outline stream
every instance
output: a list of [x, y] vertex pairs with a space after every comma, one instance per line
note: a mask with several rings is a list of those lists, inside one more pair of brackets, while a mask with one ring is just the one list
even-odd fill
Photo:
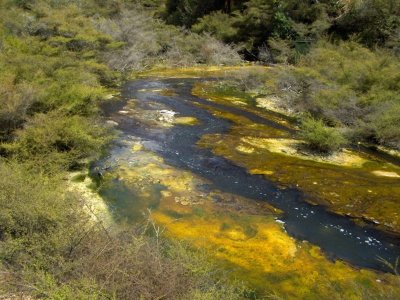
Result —
[[[225, 158], [216, 155], [209, 149], [199, 147], [197, 143], [204, 134], [223, 134], [229, 132], [232, 125], [230, 121], [217, 117], [202, 107], [206, 105], [244, 117], [256, 123], [265, 124], [276, 129], [286, 129], [280, 124], [239, 108], [211, 102], [192, 95], [191, 91], [194, 83], [202, 79], [143, 79], [129, 82], [123, 87], [121, 100], [107, 102], [103, 107], [105, 116], [118, 124], [117, 129], [121, 131], [121, 138], [136, 137], [141, 139], [145, 148], [163, 158], [164, 162], [172, 167], [190, 172], [204, 179], [208, 182], [204, 189], [213, 189], [259, 201], [264, 201], [283, 211], [283, 215], [277, 221], [281, 222], [289, 235], [300, 241], [304, 240], [321, 248], [327, 257], [334, 260], [339, 259], [347, 262], [356, 267], [367, 268], [385, 272], [391, 271], [379, 258], [393, 263], [400, 255], [400, 243], [397, 238], [375, 228], [371, 225], [367, 227], [358, 225], [350, 218], [331, 213], [321, 206], [312, 205], [306, 202], [304, 193], [296, 188], [280, 188], [265, 175], [252, 175], [245, 169]], [[152, 128], [129, 115], [120, 113], [129, 99], [137, 99], [137, 107], [148, 110], [158, 110], [165, 107], [181, 116], [195, 117], [199, 122], [191, 126], [177, 125], [163, 131]], [[98, 162], [95, 166], [107, 172], [107, 166], [118, 160], [118, 152], [116, 147], [111, 155]], [[173, 95], [163, 95], [151, 91], [165, 89], [174, 91]], [[114, 197], [119, 198], [117, 193]]]

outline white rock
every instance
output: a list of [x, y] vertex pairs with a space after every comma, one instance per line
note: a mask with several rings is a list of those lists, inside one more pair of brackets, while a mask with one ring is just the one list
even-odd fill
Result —
[[116, 122], [112, 120], [107, 120], [106, 123], [108, 125], [113, 126], [117, 126], [120, 125]]

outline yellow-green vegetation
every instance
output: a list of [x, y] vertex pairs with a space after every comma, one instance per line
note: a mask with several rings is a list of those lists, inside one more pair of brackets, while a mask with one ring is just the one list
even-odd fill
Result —
[[300, 137], [306, 141], [310, 148], [318, 151], [324, 153], [337, 150], [341, 148], [345, 142], [344, 137], [340, 134], [338, 130], [334, 128], [326, 127], [321, 120], [316, 120], [311, 117], [307, 117], [302, 120]]
[[20, 129], [15, 132], [15, 142], [8, 144], [4, 144], [4, 149], [17, 159], [34, 163], [35, 167], [42, 168], [49, 170], [53, 167], [59, 167], [61, 171], [74, 167], [85, 159], [97, 157], [101, 154], [101, 147], [109, 142], [110, 138], [108, 130], [94, 118], [87, 118], [77, 115], [68, 116], [63, 114], [58, 111], [52, 111], [46, 114], [40, 113], [36, 114], [27, 121], [24, 129]]
[[215, 77], [224, 77], [232, 71], [238, 70], [242, 70], [244, 66], [224, 66], [226, 67], [216, 66], [199, 65], [192, 67], [171, 68], [161, 67], [155, 67], [149, 70], [138, 72], [134, 72], [132, 75], [133, 78], [142, 77], [154, 77], [177, 78], [192, 78]]
[[[206, 191], [200, 188], [206, 181], [188, 172], [168, 166], [161, 158], [150, 152], [143, 149], [134, 151], [126, 156], [135, 155], [135, 165], [124, 163], [125, 155], [119, 161], [119, 167], [107, 175], [103, 193], [116, 188], [120, 191], [118, 203], [107, 197], [115, 207], [117, 218], [123, 216], [132, 221], [132, 212], [136, 217], [135, 222], [143, 218], [142, 212], [151, 207], [152, 217], [164, 230], [165, 235], [176, 240], [184, 241], [202, 251], [206, 257], [213, 258], [219, 267], [228, 270], [230, 278], [248, 283], [255, 290], [258, 297], [281, 297], [285, 299], [346, 299], [393, 298], [399, 292], [398, 280], [395, 276], [387, 274], [379, 274], [366, 270], [358, 270], [340, 261], [332, 262], [325, 257], [320, 249], [305, 242], [297, 241], [287, 235], [282, 226], [274, 220], [282, 213], [265, 203], [260, 203], [237, 196], [213, 190]], [[124, 195], [120, 187], [116, 187], [115, 178], [119, 179], [125, 190]], [[156, 202], [154, 192], [160, 193]], [[131, 201], [134, 194], [136, 201]]]
[[[82, 196], [82, 187], [73, 187], [66, 193], [65, 188], [66, 180], [58, 176], [49, 177], [35, 173], [28, 167], [19, 163], [7, 163], [2, 161], [0, 168], [0, 231], [0, 257], [1, 261], [0, 296], [7, 298], [24, 298], [28, 296], [43, 299], [107, 299], [111, 298], [126, 299], [138, 298], [151, 299], [168, 295], [168, 299], [193, 299], [193, 295], [215, 297], [227, 293], [229, 299], [240, 299], [242, 294], [239, 286], [222, 283], [215, 284], [210, 274], [217, 271], [209, 259], [181, 244], [174, 244], [161, 237], [151, 237], [145, 232], [154, 232], [152, 222], [126, 229], [114, 227], [110, 228], [107, 219], [102, 218], [102, 211], [87, 192]], [[224, 278], [223, 274], [219, 274], [218, 278]]]
[[321, 43], [306, 56], [295, 70], [294, 75], [300, 87], [300, 96], [292, 98], [293, 104], [301, 110], [307, 110], [316, 116], [324, 119], [326, 123], [347, 129], [350, 140], [361, 140], [375, 142], [395, 148], [399, 148], [398, 116], [399, 104], [398, 90], [400, 89], [398, 71], [400, 64], [398, 57], [391, 55], [383, 50], [377, 52], [373, 52], [354, 43], [340, 43], [336, 46], [325, 43]]

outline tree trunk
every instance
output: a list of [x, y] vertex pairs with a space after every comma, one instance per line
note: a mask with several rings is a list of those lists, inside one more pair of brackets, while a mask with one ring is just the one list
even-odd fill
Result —
[[235, 0], [225, 0], [225, 8], [224, 6], [225, 13], [231, 13], [232, 8], [233, 4], [233, 1]]

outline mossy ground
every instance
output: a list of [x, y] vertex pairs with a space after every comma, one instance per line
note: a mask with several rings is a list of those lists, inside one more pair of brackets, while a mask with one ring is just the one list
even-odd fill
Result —
[[242, 66], [220, 67], [218, 66], [208, 66], [200, 65], [193, 67], [179, 68], [175, 68], [155, 67], [151, 69], [145, 71], [132, 73], [130, 77], [133, 79], [138, 78], [158, 77], [165, 78], [193, 78], [216, 77], [222, 77], [231, 71], [238, 70], [251, 66], [245, 64]]
[[[294, 117], [289, 115], [284, 114], [282, 109], [277, 109], [273, 110], [265, 108], [266, 104], [260, 106], [260, 101], [258, 95], [244, 92], [232, 87], [222, 87], [216, 86], [216, 83], [211, 81], [207, 82], [196, 83], [192, 90], [193, 95], [206, 99], [210, 101], [230, 106], [235, 106], [239, 107], [243, 110], [265, 118], [287, 127], [289, 129], [295, 129], [296, 127], [293, 123]], [[251, 67], [247, 67], [247, 69], [252, 69]], [[268, 101], [264, 98], [264, 102]], [[229, 72], [225, 75], [228, 76]], [[270, 105], [269, 108], [273, 108]]]

